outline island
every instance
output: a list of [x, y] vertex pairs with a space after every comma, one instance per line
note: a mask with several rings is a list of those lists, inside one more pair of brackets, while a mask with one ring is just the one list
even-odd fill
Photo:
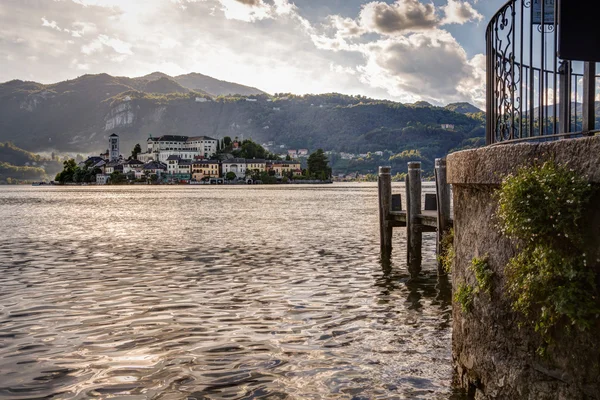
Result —
[[178, 184], [212, 184], [235, 183], [258, 184], [295, 183], [331, 183], [331, 167], [324, 151], [320, 148], [311, 154], [306, 150], [292, 157], [288, 154], [284, 159], [268, 151], [250, 139], [240, 140], [227, 137], [216, 139], [206, 136], [194, 136], [166, 135], [148, 138], [146, 151], [142, 152], [141, 146], [136, 144], [127, 159], [120, 152], [119, 135], [112, 133], [108, 139], [108, 149], [102, 154], [91, 156], [78, 163], [73, 159], [64, 161], [63, 170], [56, 175], [55, 182], [61, 184]]

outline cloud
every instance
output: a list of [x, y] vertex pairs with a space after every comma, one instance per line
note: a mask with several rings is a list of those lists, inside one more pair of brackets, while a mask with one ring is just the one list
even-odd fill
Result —
[[81, 47], [81, 51], [83, 54], [90, 55], [99, 52], [103, 51], [105, 46], [111, 49], [120, 54], [129, 55], [133, 54], [131, 49], [132, 45], [117, 38], [111, 38], [106, 35], [99, 35], [95, 40]]
[[335, 29], [338, 36], [350, 38], [360, 36], [365, 33], [365, 29], [355, 20], [351, 18], [344, 18], [338, 15], [333, 15], [328, 17], [329, 25]]
[[350, 67], [345, 67], [337, 64], [331, 63], [330, 66], [330, 70], [338, 74], [343, 74], [356, 75], [357, 71], [354, 69]]
[[263, 0], [219, 0], [222, 6], [221, 9], [227, 19], [232, 19], [250, 22], [269, 18], [273, 18], [272, 7], [264, 2]]
[[461, 1], [451, 0], [443, 8], [413, 0], [397, 0], [389, 4], [378, 1], [370, 1], [348, 14], [349, 7], [343, 16], [334, 12], [311, 18], [309, 8], [298, 7], [289, 0], [94, 0], [2, 0], [0, 4], [0, 81], [17, 78], [51, 82], [72, 78], [84, 72], [139, 76], [158, 70], [172, 75], [196, 72], [274, 92], [318, 93], [331, 91], [404, 101], [426, 100], [435, 103], [454, 101], [477, 101], [482, 98], [483, 56], [469, 57], [451, 34], [442, 29], [444, 23], [479, 20], [476, 10], [471, 17], [460, 11]]
[[62, 31], [62, 29], [57, 25], [56, 21], [49, 21], [44, 17], [41, 18], [42, 22], [42, 26], [47, 27], [60, 31]]
[[[479, 20], [483, 17], [468, 3], [452, 0], [438, 10], [433, 4], [423, 4], [416, 0], [397, 0], [391, 4], [375, 1], [363, 5], [356, 19], [344, 18], [338, 15], [329, 16], [323, 30], [311, 32], [311, 38], [317, 48], [338, 53], [350, 52], [361, 54], [365, 61], [354, 68], [363, 84], [384, 90], [392, 97], [401, 101], [410, 102], [421, 99], [440, 104], [452, 101], [470, 101], [480, 105], [484, 103], [485, 64], [483, 55], [478, 55], [470, 59], [463, 48], [452, 35], [440, 27], [449, 23], [463, 24], [469, 21]], [[444, 11], [444, 18], [440, 18], [440, 10]], [[333, 68], [337, 73], [343, 70]]]
[[474, 60], [469, 60], [464, 50], [448, 32], [440, 30], [434, 30], [413, 34], [407, 37], [389, 38], [364, 46], [363, 51], [367, 61], [365, 65], [360, 67], [361, 79], [367, 84], [386, 89], [393, 96], [405, 102], [411, 102], [421, 99], [440, 104], [467, 99], [476, 102], [480, 101], [478, 90], [483, 83], [481, 79], [485, 74], [479, 75], [478, 67], [479, 57]]
[[463, 24], [472, 21], [479, 21], [483, 20], [483, 16], [478, 11], [474, 9], [472, 5], [465, 1], [465, 2], [460, 1], [456, 0], [448, 0], [447, 5], [441, 8], [444, 12], [445, 16], [441, 22], [441, 24]]
[[368, 31], [384, 34], [391, 34], [431, 29], [437, 25], [438, 21], [436, 15], [436, 10], [434, 4], [424, 4], [417, 0], [397, 0], [393, 3], [389, 4], [382, 2], [372, 2], [364, 5], [360, 14], [360, 25]]

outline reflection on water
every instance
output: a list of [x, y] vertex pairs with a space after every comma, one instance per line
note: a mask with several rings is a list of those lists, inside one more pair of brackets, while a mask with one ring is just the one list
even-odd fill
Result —
[[434, 234], [425, 234], [423, 274], [412, 280], [405, 267], [404, 230], [396, 229], [392, 259], [379, 259], [376, 186], [368, 184], [338, 184], [318, 187], [112, 187], [108, 188], [0, 187], [0, 218], [5, 228], [0, 237], [0, 399], [64, 398], [195, 399], [447, 398], [451, 395], [450, 284], [436, 278]]

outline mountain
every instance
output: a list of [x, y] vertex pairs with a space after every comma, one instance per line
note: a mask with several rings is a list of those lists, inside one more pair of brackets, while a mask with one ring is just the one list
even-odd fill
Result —
[[[432, 160], [436, 157], [444, 156], [449, 150], [474, 143], [468, 139], [485, 136], [482, 116], [467, 115], [422, 103], [411, 105], [333, 93], [301, 96], [280, 94], [276, 97], [266, 94], [223, 96], [215, 97], [213, 92], [194, 90], [184, 86], [187, 81], [157, 73], [138, 78], [114, 77], [106, 74], [88, 75], [50, 85], [16, 80], [0, 84], [0, 141], [9, 141], [29, 151], [46, 151], [96, 153], [106, 149], [108, 136], [115, 132], [121, 137], [121, 152], [126, 155], [137, 142], [143, 145], [149, 135], [177, 134], [190, 136], [203, 135], [219, 138], [227, 136], [253, 139], [260, 143], [274, 141], [281, 152], [296, 148], [318, 149], [359, 154], [387, 150], [394, 154], [417, 149], [423, 157]], [[441, 124], [453, 124], [454, 130], [441, 129]], [[202, 75], [190, 73], [189, 78]]]
[[482, 110], [471, 104], [466, 102], [460, 102], [456, 103], [452, 103], [445, 106], [446, 109], [455, 112], [464, 114], [471, 113], [478, 113], [482, 112]]
[[203, 91], [211, 94], [215, 96], [224, 95], [232, 95], [236, 94], [245, 96], [260, 95], [264, 95], [266, 93], [256, 88], [220, 80], [198, 73], [190, 73], [190, 74], [175, 76], [174, 80], [184, 87], [194, 91]]
[[182, 86], [177, 82], [170, 78], [166, 77], [162, 77], [155, 80], [150, 80], [146, 82], [141, 91], [149, 93], [160, 93], [164, 94], [173, 93], [187, 93], [191, 91], [189, 89]]
[[414, 107], [425, 108], [429, 108], [434, 107], [431, 103], [424, 101], [417, 101], [417, 102], [410, 104], [406, 104], [409, 105], [410, 105]]

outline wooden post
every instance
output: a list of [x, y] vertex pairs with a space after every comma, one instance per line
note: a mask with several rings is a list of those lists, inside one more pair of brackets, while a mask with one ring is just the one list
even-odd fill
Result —
[[417, 217], [421, 212], [421, 162], [408, 162], [407, 203], [407, 238], [408, 242], [407, 251], [408, 265], [411, 275], [417, 274], [421, 268], [421, 262], [422, 256], [421, 252], [422, 242], [422, 233], [421, 228], [417, 223]]
[[[450, 188], [446, 178], [446, 158], [435, 159], [435, 175], [437, 199], [437, 244], [436, 248], [438, 256], [442, 254], [441, 242], [444, 235], [447, 234], [450, 228], [450, 200], [451, 195]], [[445, 272], [440, 261], [438, 261], [438, 275], [443, 275]]]
[[389, 213], [391, 209], [392, 199], [391, 176], [391, 167], [388, 166], [384, 167], [379, 167], [378, 185], [379, 205], [380, 237], [381, 252], [385, 254], [390, 253], [392, 248], [392, 241], [393, 227], [392, 222], [389, 217]]
[[582, 127], [584, 134], [595, 129], [595, 82], [596, 66], [595, 62], [585, 62], [584, 65], [583, 84]]

